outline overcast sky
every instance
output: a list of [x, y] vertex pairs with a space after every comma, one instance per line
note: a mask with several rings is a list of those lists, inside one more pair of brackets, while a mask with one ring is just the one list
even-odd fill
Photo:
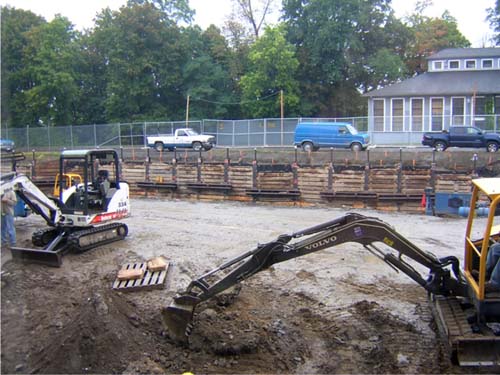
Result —
[[[1, 5], [9, 5], [34, 12], [49, 21], [58, 13], [66, 17], [80, 30], [93, 26], [93, 19], [99, 11], [107, 6], [115, 10], [126, 4], [126, 0], [17, 0], [0, 0]], [[452, 16], [457, 19], [459, 29], [464, 36], [471, 42], [473, 47], [491, 46], [489, 40], [492, 36], [492, 32], [486, 19], [486, 9], [494, 7], [495, 0], [434, 0], [434, 4], [425, 14], [429, 16], [440, 16], [445, 9], [449, 10]], [[196, 12], [195, 22], [204, 28], [213, 23], [218, 26], [222, 26], [224, 20], [231, 12], [231, 0], [189, 0], [190, 5]], [[414, 7], [415, 0], [393, 0], [392, 3], [398, 17], [411, 13]]]

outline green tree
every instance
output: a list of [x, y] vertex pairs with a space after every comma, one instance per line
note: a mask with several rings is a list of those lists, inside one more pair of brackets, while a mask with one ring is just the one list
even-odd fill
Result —
[[407, 72], [404, 62], [404, 55], [411, 39], [411, 30], [394, 16], [394, 12], [388, 3], [376, 3], [362, 2], [355, 32], [351, 35], [350, 47], [346, 50], [347, 74], [346, 79], [352, 82], [357, 89], [365, 93], [369, 91], [394, 82], [406, 76]]
[[164, 17], [164, 20], [177, 24], [177, 23], [182, 22], [189, 24], [192, 22], [195, 11], [189, 7], [189, 0], [127, 0], [127, 7], [132, 7], [135, 5], [144, 6], [142, 5], [148, 4], [161, 11], [161, 13]]
[[[297, 46], [297, 55], [300, 62], [299, 77], [302, 92], [301, 113], [305, 116], [348, 116], [365, 114], [366, 101], [359, 95], [359, 90], [366, 91], [387, 81], [391, 81], [405, 74], [399, 59], [405, 48], [406, 30], [394, 17], [389, 0], [283, 0], [283, 18], [287, 27], [290, 42]], [[378, 72], [384, 61], [390, 61], [392, 68], [390, 72]]]
[[106, 121], [111, 122], [121, 122], [178, 118], [183, 113], [182, 82], [182, 68], [189, 53], [182, 44], [180, 28], [172, 21], [167, 19], [164, 13], [150, 2], [130, 2], [118, 11], [104, 10], [98, 17], [91, 38], [92, 44], [95, 49], [95, 58], [99, 61], [102, 77], [106, 83], [104, 103]]
[[1, 21], [1, 75], [2, 79], [1, 88], [1, 123], [10, 127], [27, 125], [21, 119], [24, 112], [24, 102], [22, 98], [23, 91], [31, 89], [32, 83], [26, 75], [27, 64], [23, 52], [28, 43], [27, 33], [33, 28], [39, 26], [46, 21], [42, 18], [29, 11], [6, 6], [7, 7], [0, 7]]
[[406, 19], [407, 23], [413, 34], [413, 39], [408, 49], [406, 56], [406, 63], [409, 72], [419, 74], [427, 70], [426, 59], [429, 56], [445, 48], [461, 48], [470, 47], [470, 43], [459, 31], [456, 19], [446, 10], [440, 18], [423, 16], [421, 13], [433, 2], [426, 1], [417, 4], [415, 12]]
[[488, 15], [487, 19], [489, 22], [491, 27], [496, 34], [493, 37], [493, 41], [497, 44], [495, 45], [500, 46], [500, 0], [496, 0], [495, 6], [487, 9]]
[[75, 99], [78, 95], [78, 88], [77, 74], [75, 70], [75, 61], [79, 61], [79, 56], [75, 41], [79, 36], [68, 19], [57, 15], [52, 21], [30, 29], [26, 34], [27, 44], [23, 50], [24, 58], [26, 62], [25, 76], [29, 82], [29, 88], [23, 91], [20, 97], [24, 108], [24, 112], [20, 122], [26, 124], [63, 125], [72, 123], [74, 119], [74, 111]]
[[[280, 96], [276, 95], [283, 89], [284, 95], [284, 103], [286, 110], [286, 116], [293, 116], [298, 114], [299, 102], [298, 85], [295, 76], [299, 63], [295, 56], [295, 47], [286, 41], [284, 27], [266, 27], [265, 32], [251, 47], [249, 55], [250, 67], [248, 72], [241, 77], [241, 83], [244, 115], [253, 118], [274, 117], [280, 117]], [[255, 100], [270, 97], [266, 100]]]
[[192, 53], [189, 60], [183, 65], [183, 72], [184, 92], [191, 97], [190, 118], [194, 119], [211, 118], [227, 118], [234, 113], [234, 105], [230, 105], [234, 91], [234, 86], [229, 73], [230, 51], [224, 38], [217, 27], [212, 25], [202, 33], [199, 27], [187, 28], [183, 34], [184, 43]]

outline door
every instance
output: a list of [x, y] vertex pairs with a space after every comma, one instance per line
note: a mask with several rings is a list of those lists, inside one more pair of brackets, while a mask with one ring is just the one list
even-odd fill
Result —
[[174, 142], [177, 147], [184, 147], [189, 146], [188, 138], [188, 134], [183, 130], [178, 130], [174, 138]]
[[450, 134], [452, 138], [451, 145], [459, 147], [482, 147], [482, 135], [480, 135], [481, 130], [476, 128], [470, 127], [453, 127]]
[[348, 127], [344, 125], [337, 126], [337, 130], [335, 135], [334, 142], [337, 147], [342, 147], [346, 148], [350, 146], [352, 138], [351, 132], [349, 131]]

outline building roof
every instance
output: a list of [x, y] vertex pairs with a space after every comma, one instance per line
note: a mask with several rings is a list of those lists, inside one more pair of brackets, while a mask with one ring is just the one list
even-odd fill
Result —
[[500, 70], [490, 70], [486, 71], [474, 71], [466, 72], [462, 71], [444, 72], [427, 72], [417, 76], [383, 88], [366, 93], [364, 96], [371, 97], [421, 96], [426, 96], [473, 95], [500, 94]]
[[473, 58], [500, 57], [500, 48], [496, 48], [492, 47], [493, 48], [450, 48], [442, 50], [432, 55], [427, 58], [428, 60], [445, 59]]

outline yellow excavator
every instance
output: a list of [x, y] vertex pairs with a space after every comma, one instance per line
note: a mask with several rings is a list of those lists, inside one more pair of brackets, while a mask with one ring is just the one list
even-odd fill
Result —
[[[500, 291], [488, 290], [489, 270], [487, 266], [488, 252], [492, 245], [500, 241], [500, 225], [494, 221], [500, 218], [500, 178], [481, 178], [472, 181], [473, 187], [465, 238], [464, 268], [460, 268], [459, 259], [454, 256], [438, 257], [421, 249], [409, 241], [388, 224], [378, 219], [355, 213], [351, 213], [331, 221], [290, 234], [282, 234], [275, 240], [261, 245], [228, 261], [191, 282], [186, 289], [176, 295], [170, 305], [162, 308], [163, 321], [173, 339], [186, 343], [191, 332], [194, 313], [197, 305], [274, 264], [349, 242], [356, 242], [377, 256], [393, 268], [404, 273], [427, 290], [436, 320], [450, 347], [453, 360], [464, 366], [500, 366]], [[488, 218], [479, 218], [475, 211], [488, 205]], [[416, 263], [428, 269], [428, 275], [423, 275], [411, 263]]]

